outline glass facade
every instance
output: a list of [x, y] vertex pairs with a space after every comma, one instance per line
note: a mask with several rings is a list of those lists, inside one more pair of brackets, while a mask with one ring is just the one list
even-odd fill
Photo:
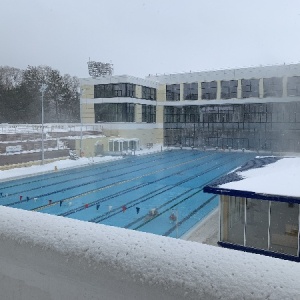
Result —
[[245, 246], [250, 247], [267, 250], [268, 248], [268, 225], [269, 203], [270, 202], [256, 199], [246, 199], [246, 227], [245, 225], [246, 239], [245, 237], [246, 242]]
[[244, 98], [259, 97], [259, 80], [257, 79], [242, 79], [241, 82], [242, 94], [242, 98]]
[[117, 84], [102, 84], [94, 85], [94, 98], [103, 98], [124, 97], [133, 97], [133, 99], [136, 95], [135, 92], [136, 86], [135, 84], [125, 83], [119, 83]]
[[222, 99], [226, 99], [237, 98], [237, 93], [238, 81], [236, 80], [232, 80], [230, 81], [221, 81], [221, 97]]
[[165, 145], [176, 146], [182, 145], [187, 146], [193, 145], [197, 147], [200, 146], [225, 148], [242, 149], [279, 151], [300, 151], [300, 102], [287, 102], [285, 103], [272, 103], [221, 105], [209, 105], [201, 106], [197, 105], [179, 106], [175, 107], [169, 106], [164, 106], [164, 137]]
[[156, 89], [145, 86], [142, 86], [142, 99], [151, 100], [156, 100]]
[[133, 122], [135, 121], [134, 116], [135, 109], [135, 105], [131, 103], [105, 103], [101, 104], [94, 104], [95, 116], [95, 122]]
[[243, 198], [235, 197], [224, 197], [221, 203], [221, 233], [220, 231], [221, 237], [221, 241], [243, 245], [244, 243], [244, 235], [245, 213], [245, 202]]
[[203, 100], [209, 100], [216, 99], [217, 93], [217, 82], [215, 81], [211, 81], [213, 82], [203, 82], [201, 83], [202, 97]]
[[169, 101], [179, 101], [180, 99], [180, 84], [173, 84], [171, 85], [166, 85], [166, 100]]
[[147, 86], [142, 86], [142, 99], [151, 100], [156, 100], [156, 90], [155, 88], [145, 87]]
[[291, 77], [287, 78], [287, 95], [290, 96], [300, 96], [300, 76], [293, 76], [295, 77]]
[[151, 123], [156, 123], [156, 106], [152, 105], [142, 105], [142, 122]]
[[260, 249], [294, 256], [298, 256], [299, 209], [299, 204], [255, 199], [243, 198], [232, 196], [227, 196], [221, 195], [221, 235], [220, 237], [221, 241], [251, 248]]
[[192, 83], [184, 83], [184, 100], [198, 100], [198, 83], [196, 82]]
[[264, 93], [264, 97], [282, 97], [283, 89], [283, 83], [282, 78], [273, 77], [271, 78], [265, 78], [263, 79]]
[[271, 212], [270, 227], [270, 250], [277, 252], [284, 253], [296, 256], [297, 255], [298, 241], [298, 234], [299, 226], [298, 222], [299, 212], [299, 205], [297, 204], [278, 202], [272, 202], [270, 208]]

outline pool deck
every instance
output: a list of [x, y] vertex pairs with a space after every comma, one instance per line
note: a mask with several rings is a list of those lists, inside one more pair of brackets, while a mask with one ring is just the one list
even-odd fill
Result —
[[218, 246], [217, 241], [218, 243], [218, 237], [219, 231], [218, 233], [219, 221], [219, 208], [217, 208], [212, 212], [201, 222], [196, 226], [189, 232], [182, 237], [184, 240], [197, 242], [214, 246]]

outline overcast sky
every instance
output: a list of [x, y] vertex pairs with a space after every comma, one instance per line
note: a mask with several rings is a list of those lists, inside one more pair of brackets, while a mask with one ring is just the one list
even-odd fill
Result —
[[28, 66], [47, 65], [64, 73], [80, 77], [88, 77], [87, 60], [91, 60], [114, 63], [114, 74], [118, 75], [125, 74], [142, 77], [152, 74], [183, 72], [298, 62], [300, 61], [300, 0], [216, 0], [212, 1], [206, 0], [106, 0], [1, 0], [0, 36], [1, 40], [0, 64], [24, 69]]

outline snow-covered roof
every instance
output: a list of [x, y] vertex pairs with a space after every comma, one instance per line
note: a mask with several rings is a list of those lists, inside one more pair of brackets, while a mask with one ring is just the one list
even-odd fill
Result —
[[219, 194], [238, 195], [253, 198], [258, 194], [260, 199], [266, 199], [283, 201], [286, 200], [293, 200], [300, 203], [300, 187], [299, 183], [300, 169], [300, 157], [286, 157], [282, 158], [276, 157], [258, 157], [255, 159], [250, 161], [245, 165], [238, 169], [234, 172], [227, 175], [205, 188], [205, 191]]

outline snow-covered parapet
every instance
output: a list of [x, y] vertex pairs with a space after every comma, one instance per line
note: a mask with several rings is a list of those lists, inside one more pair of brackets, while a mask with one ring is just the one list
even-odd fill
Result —
[[0, 283], [1, 299], [114, 299], [242, 299], [298, 299], [300, 292], [299, 282], [300, 276], [300, 264], [263, 256], [231, 250], [144, 233], [43, 214], [4, 207], [0, 207]]

